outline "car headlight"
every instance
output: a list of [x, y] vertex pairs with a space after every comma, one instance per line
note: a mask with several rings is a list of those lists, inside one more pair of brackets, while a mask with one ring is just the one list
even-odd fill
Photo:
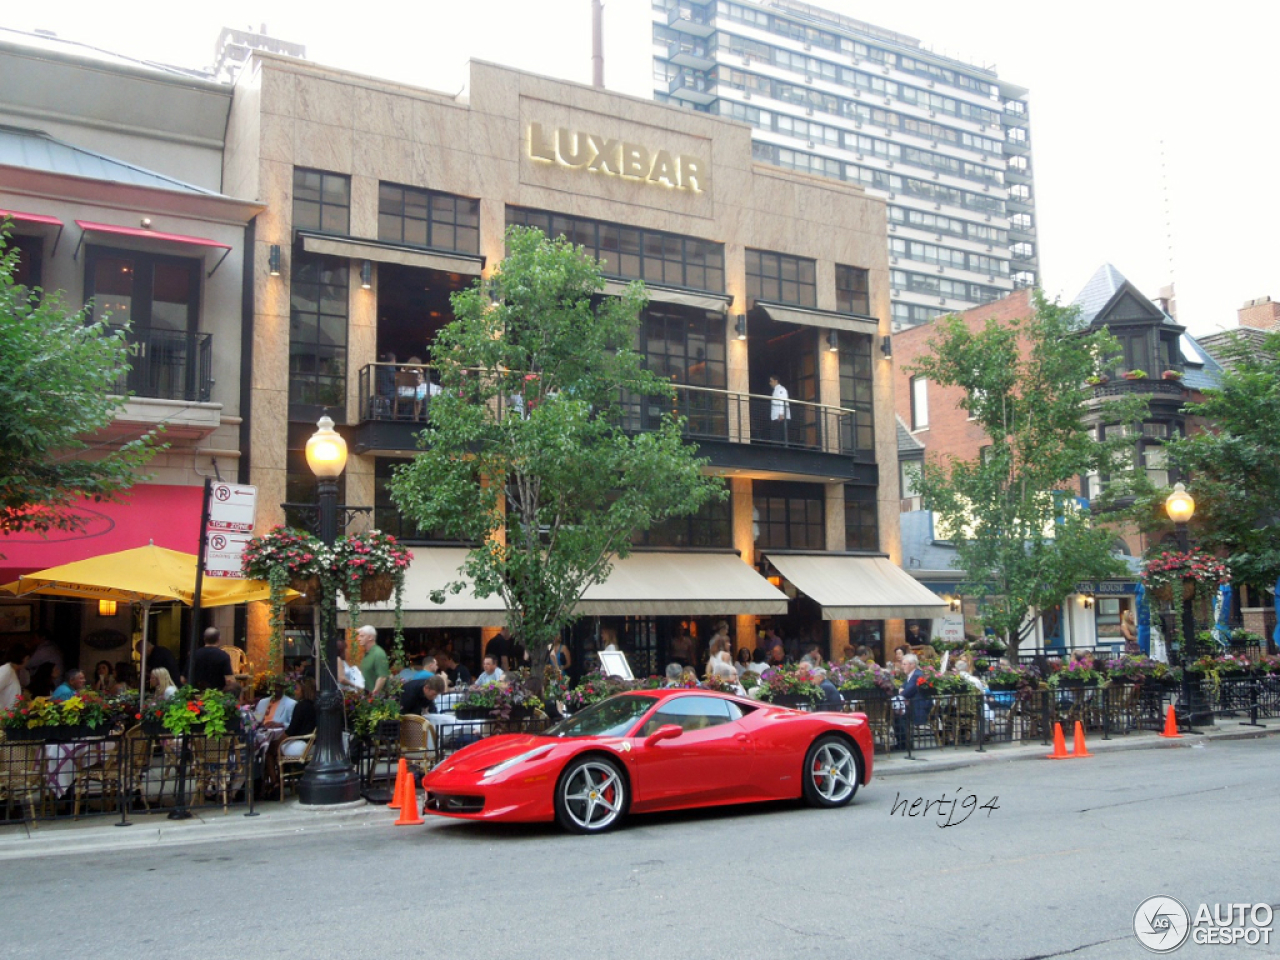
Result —
[[551, 749], [551, 745], [544, 745], [532, 749], [485, 769], [483, 773], [482, 779], [488, 779], [498, 775], [518, 764], [543, 755]]

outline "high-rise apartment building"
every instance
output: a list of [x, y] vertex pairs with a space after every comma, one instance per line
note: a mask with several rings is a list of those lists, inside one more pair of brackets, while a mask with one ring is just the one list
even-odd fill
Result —
[[753, 127], [753, 155], [761, 162], [860, 184], [888, 201], [892, 321], [896, 329], [923, 323], [937, 315], [993, 301], [1039, 280], [1027, 90], [1000, 79], [994, 70], [930, 52], [916, 39], [793, 0], [653, 0], [655, 99], [743, 121]]

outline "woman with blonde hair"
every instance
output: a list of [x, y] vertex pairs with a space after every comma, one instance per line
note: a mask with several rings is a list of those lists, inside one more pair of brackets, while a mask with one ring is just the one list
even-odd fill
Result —
[[155, 667], [150, 672], [151, 687], [161, 699], [170, 699], [176, 694], [177, 689], [168, 670], [163, 667]]

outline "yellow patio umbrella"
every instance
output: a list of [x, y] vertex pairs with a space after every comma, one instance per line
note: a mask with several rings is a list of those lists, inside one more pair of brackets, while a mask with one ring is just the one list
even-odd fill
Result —
[[[149, 607], [154, 602], [178, 601], [188, 605], [193, 604], [198, 557], [152, 544], [69, 563], [20, 577], [18, 581], [0, 586], [0, 590], [16, 596], [57, 596], [141, 603], [144, 609], [140, 686], [145, 694]], [[270, 599], [270, 584], [264, 580], [205, 578], [202, 583], [201, 607], [215, 607]], [[297, 596], [292, 590], [286, 595]]]

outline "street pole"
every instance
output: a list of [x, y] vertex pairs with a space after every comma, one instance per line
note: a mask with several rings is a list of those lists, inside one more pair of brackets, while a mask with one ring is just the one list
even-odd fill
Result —
[[[320, 603], [324, 604], [327, 615], [320, 618], [324, 626], [320, 640], [322, 660], [317, 705], [317, 723], [313, 756], [297, 784], [299, 800], [303, 805], [332, 805], [357, 801], [360, 797], [359, 778], [346, 753], [342, 738], [342, 697], [336, 682], [336, 597], [322, 580]], [[326, 547], [332, 547], [337, 538], [337, 480], [345, 465], [346, 445], [333, 430], [333, 421], [326, 416], [319, 421], [317, 433], [307, 442], [307, 459], [318, 479], [319, 538]], [[336, 454], [320, 449], [326, 445], [342, 448]], [[313, 446], [319, 449], [319, 456], [313, 457]]]
[[[1194, 662], [1193, 656], [1195, 628], [1194, 611], [1194, 577], [1184, 577], [1182, 581], [1183, 591], [1181, 618], [1181, 639], [1178, 658], [1182, 662], [1181, 705], [1189, 732], [1196, 732], [1191, 728], [1212, 719], [1198, 704], [1198, 691], [1192, 681], [1191, 666]], [[1190, 548], [1187, 524], [1194, 514], [1195, 501], [1187, 492], [1183, 484], [1179, 481], [1165, 503], [1166, 512], [1174, 523], [1180, 551], [1185, 558], [1189, 553]]]

